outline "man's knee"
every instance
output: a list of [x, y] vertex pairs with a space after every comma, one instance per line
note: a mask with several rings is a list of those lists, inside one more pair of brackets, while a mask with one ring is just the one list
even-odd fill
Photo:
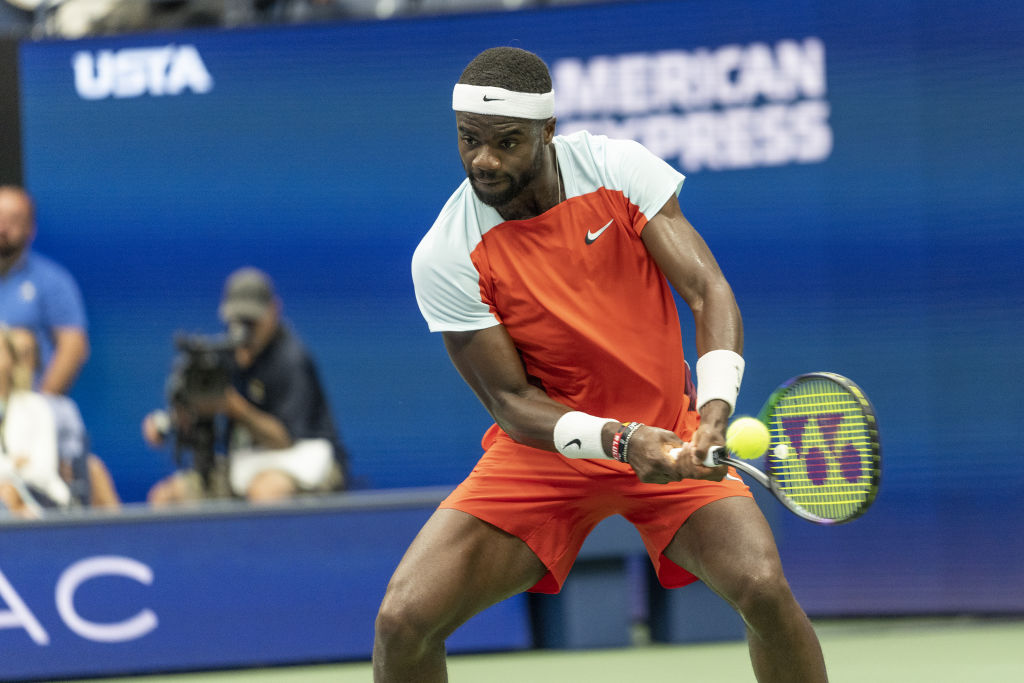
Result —
[[150, 490], [147, 496], [149, 504], [155, 506], [165, 506], [188, 501], [196, 497], [190, 495], [190, 491], [183, 476], [174, 474], [157, 482]]
[[375, 623], [375, 636], [381, 645], [417, 650], [424, 650], [437, 641], [443, 642], [447, 635], [444, 624], [430, 612], [422, 602], [412, 597], [413, 593], [391, 585], [388, 589], [378, 611]]
[[414, 638], [415, 626], [406, 616], [404, 608], [400, 601], [394, 598], [389, 591], [380, 605], [375, 622], [375, 634], [378, 640], [382, 639], [389, 642], [399, 640], [409, 640]]
[[796, 604], [780, 565], [776, 562], [763, 561], [747, 569], [741, 581], [736, 582], [731, 595], [725, 596], [748, 622], [761, 618], [773, 618], [785, 611], [788, 606]]
[[247, 499], [253, 503], [272, 503], [286, 500], [294, 496], [298, 489], [294, 481], [287, 473], [277, 470], [267, 470], [256, 475], [250, 483], [246, 493]]

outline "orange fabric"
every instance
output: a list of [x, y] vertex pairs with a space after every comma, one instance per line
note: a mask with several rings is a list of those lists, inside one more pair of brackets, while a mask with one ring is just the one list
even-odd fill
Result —
[[[577, 410], [614, 419], [638, 421], [668, 428], [679, 420], [684, 408], [684, 363], [679, 316], [671, 289], [639, 238], [648, 219], [620, 193], [603, 189], [565, 201], [536, 218], [520, 221], [508, 221], [488, 230], [470, 256], [479, 274], [480, 295], [508, 331], [522, 356], [527, 373], [541, 383], [548, 396]], [[608, 228], [589, 244], [585, 238], [612, 221]]]
[[[637, 527], [661, 584], [667, 588], [679, 587], [695, 581], [695, 577], [664, 556], [663, 552], [679, 528], [695, 510], [718, 499], [734, 496], [750, 496], [749, 488], [737, 479], [726, 479], [721, 482], [687, 481], [663, 485], [640, 483], [629, 465], [610, 460], [568, 459], [558, 454], [520, 445], [495, 426], [486, 433], [483, 441], [486, 451], [470, 475], [439, 507], [463, 511], [520, 538], [529, 546], [548, 569], [547, 574], [530, 591], [544, 593], [559, 592], [587, 535], [603, 518], [619, 513]], [[688, 413], [691, 425], [696, 426], [696, 413]], [[688, 440], [690, 433], [684, 432], [680, 434]]]

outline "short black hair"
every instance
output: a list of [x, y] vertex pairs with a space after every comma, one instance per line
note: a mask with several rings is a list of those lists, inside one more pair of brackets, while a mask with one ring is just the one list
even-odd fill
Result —
[[498, 87], [511, 91], [529, 93], [546, 93], [552, 90], [552, 83], [550, 73], [544, 61], [534, 53], [516, 47], [494, 47], [481, 52], [465, 68], [458, 82], [462, 84]]

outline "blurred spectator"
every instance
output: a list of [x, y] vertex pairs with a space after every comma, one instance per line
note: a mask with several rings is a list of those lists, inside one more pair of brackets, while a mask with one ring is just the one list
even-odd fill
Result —
[[406, 15], [431, 15], [467, 12], [513, 11], [535, 7], [611, 2], [616, 0], [0, 0], [0, 34], [24, 35], [30, 31], [36, 37], [52, 36], [72, 39], [91, 36], [212, 26], [234, 27], [259, 23], [298, 23], [358, 18], [385, 19]]
[[53, 411], [44, 396], [33, 391], [16, 388], [14, 380], [16, 355], [9, 328], [0, 328], [0, 404], [2, 411], [0, 422], [3, 437], [0, 441], [0, 503], [15, 515], [26, 517], [39, 517], [43, 507], [69, 506], [72, 500], [69, 488], [59, 474], [56, 431]]
[[33, 201], [24, 190], [15, 186], [0, 186], [0, 322], [12, 327], [24, 327], [32, 330], [39, 343], [41, 365], [35, 386], [44, 393], [63, 394], [70, 390], [89, 354], [86, 316], [80, 291], [75, 281], [66, 269], [43, 255], [31, 251], [30, 246], [36, 231]]
[[[122, 505], [108, 468], [98, 456], [90, 452], [89, 436], [77, 405], [69, 396], [46, 394], [45, 397], [53, 410], [60, 475], [69, 486], [73, 502], [78, 505], [99, 508], [118, 509]], [[12, 348], [15, 355], [13, 382], [15, 389], [30, 391], [38, 366], [38, 346], [34, 334], [28, 328], [12, 328], [9, 333]]]
[[91, 35], [112, 35], [151, 30], [167, 30], [220, 25], [223, 19], [225, 3], [231, 0], [64, 0], [55, 5], [47, 20], [48, 32], [67, 38], [75, 38]]
[[[355, 3], [350, 0], [250, 0], [254, 17], [272, 22], [289, 23], [297, 23], [346, 18], [353, 16], [359, 13], [352, 11], [360, 5], [369, 4], [364, 0]], [[397, 6], [397, 2], [392, 2], [390, 6]], [[374, 6], [384, 3], [373, 2]]]
[[27, 35], [31, 27], [34, 6], [40, 0], [0, 0], [0, 37], [11, 36], [17, 37]]
[[[169, 435], [192, 446], [193, 466], [157, 483], [150, 491], [149, 500], [154, 506], [224, 495], [242, 496], [253, 502], [273, 502], [287, 499], [299, 493], [338, 490], [345, 487], [347, 456], [338, 436], [314, 362], [298, 338], [281, 319], [281, 304], [266, 273], [254, 268], [241, 268], [228, 278], [218, 313], [228, 329], [227, 343], [195, 346], [178, 364], [169, 382], [169, 412], [153, 412], [143, 420], [143, 436], [150, 445], [161, 446]], [[213, 457], [214, 427], [216, 417], [227, 418], [226, 459]]]

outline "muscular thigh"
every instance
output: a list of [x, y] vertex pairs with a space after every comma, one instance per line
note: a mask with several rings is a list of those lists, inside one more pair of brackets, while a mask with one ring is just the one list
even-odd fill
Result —
[[451, 509], [438, 509], [431, 517], [413, 541], [392, 577], [385, 600], [389, 608], [401, 610], [408, 617], [449, 632], [478, 612], [495, 603], [530, 588], [546, 574], [546, 568], [523, 541], [466, 513]]
[[666, 556], [699, 578], [715, 591], [729, 599], [753, 578], [781, 577], [781, 563], [771, 530], [753, 499], [744, 497], [730, 497], [713, 502], [696, 511], [679, 530], [665, 551]]

